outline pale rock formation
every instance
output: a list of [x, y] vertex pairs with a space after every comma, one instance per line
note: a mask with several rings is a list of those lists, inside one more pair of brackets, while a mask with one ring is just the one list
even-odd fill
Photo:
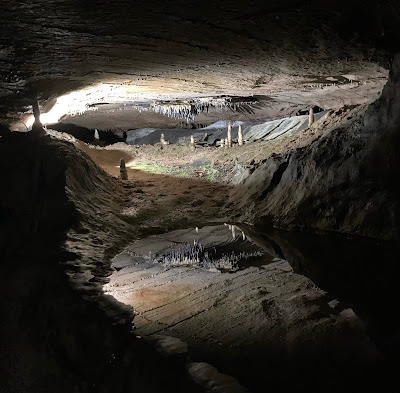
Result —
[[243, 137], [243, 133], [242, 126], [240, 123], [238, 131], [238, 144], [239, 146], [243, 145], [244, 142]]
[[32, 126], [32, 130], [31, 132], [36, 136], [42, 136], [46, 134], [46, 133], [40, 120], [40, 111], [38, 102], [35, 98], [35, 100], [33, 100], [32, 107], [35, 120], [33, 125]]
[[190, 144], [191, 150], [194, 150], [195, 148], [195, 139], [193, 135], [191, 135], [191, 140]]
[[227, 146], [228, 148], [232, 147], [232, 127], [231, 122], [228, 123], [227, 136], [227, 143], [228, 141]]
[[169, 142], [165, 140], [165, 136], [163, 132], [160, 137], [160, 143], [163, 145], [168, 145], [169, 143]]

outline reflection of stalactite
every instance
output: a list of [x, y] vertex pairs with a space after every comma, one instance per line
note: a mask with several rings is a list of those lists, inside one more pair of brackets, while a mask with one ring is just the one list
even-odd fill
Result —
[[[263, 256], [262, 252], [258, 250], [250, 252], [246, 251], [238, 253], [234, 251], [230, 253], [222, 253], [218, 252], [217, 247], [212, 247], [206, 248], [199, 242], [194, 239], [193, 244], [189, 243], [182, 243], [177, 247], [165, 254], [153, 257], [153, 255], [150, 251], [148, 259], [153, 263], [161, 263], [168, 267], [179, 266], [191, 266], [214, 270], [213, 269], [234, 271], [239, 270], [239, 261], [245, 261], [251, 258], [259, 258]], [[236, 226], [231, 226], [233, 231]]]

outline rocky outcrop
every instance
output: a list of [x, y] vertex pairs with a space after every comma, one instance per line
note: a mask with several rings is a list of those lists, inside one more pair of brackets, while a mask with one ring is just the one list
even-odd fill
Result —
[[[240, 201], [244, 210], [242, 219], [263, 225], [271, 224], [276, 227], [291, 229], [330, 231], [336, 231], [385, 239], [398, 239], [400, 224], [399, 188], [397, 180], [400, 169], [400, 162], [398, 154], [400, 146], [400, 98], [398, 92], [400, 88], [400, 56], [395, 57], [390, 78], [380, 98], [368, 107], [364, 114], [361, 108], [347, 115], [342, 125], [329, 132], [325, 132], [310, 145], [287, 153], [272, 156], [257, 168], [240, 186], [234, 198]], [[345, 109], [329, 115], [342, 117]]]

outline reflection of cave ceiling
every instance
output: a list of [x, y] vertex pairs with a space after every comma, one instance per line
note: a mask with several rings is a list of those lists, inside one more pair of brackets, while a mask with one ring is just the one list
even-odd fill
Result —
[[[385, 49], [393, 50], [392, 44], [397, 36], [398, 5], [396, 1], [382, 1], [380, 5], [367, 8], [364, 1], [326, 1], [322, 7], [319, 1], [307, 0], [244, 1], [224, 0], [210, 2], [174, 0], [168, 1], [150, 1], [18, 0], [0, 2], [0, 49], [0, 116], [9, 120], [27, 109], [32, 96], [37, 96], [43, 110], [50, 99], [80, 88], [106, 84], [113, 87], [113, 97], [96, 97], [89, 104], [111, 103], [119, 105], [119, 110], [112, 106], [113, 120], [132, 123], [140, 120], [146, 112], [141, 112], [132, 106], [127, 110], [124, 101], [149, 104], [157, 99], [160, 107], [153, 115], [154, 122], [165, 117], [156, 112], [164, 112], [161, 101], [173, 101], [225, 96], [262, 97], [252, 110], [234, 112], [229, 105], [225, 108], [213, 107], [208, 116], [203, 112], [197, 121], [207, 122], [208, 117], [260, 118], [291, 114], [300, 108], [316, 104], [326, 109], [368, 101], [379, 93], [387, 77], [388, 62]], [[107, 118], [106, 108], [84, 115], [93, 122], [96, 116]], [[85, 118], [74, 117], [72, 121], [83, 122]]]

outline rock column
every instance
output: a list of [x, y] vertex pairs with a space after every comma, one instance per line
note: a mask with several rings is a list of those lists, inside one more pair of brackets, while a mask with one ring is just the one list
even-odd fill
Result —
[[195, 139], [193, 135], [191, 135], [190, 147], [192, 151], [193, 150], [195, 149]]
[[238, 134], [238, 145], [241, 146], [242, 146], [244, 142], [243, 137], [242, 125], [239, 125]]
[[128, 180], [128, 176], [126, 167], [125, 160], [122, 158], [121, 157], [120, 164], [120, 176], [122, 180]]
[[313, 108], [310, 108], [309, 113], [309, 126], [310, 126], [314, 123], [315, 119], [314, 116], [314, 112]]
[[46, 134], [46, 133], [40, 120], [40, 111], [38, 102], [35, 98], [32, 103], [33, 113], [35, 119], [34, 123], [32, 127], [32, 131], [35, 136], [41, 136]]
[[227, 145], [228, 148], [232, 147], [232, 127], [231, 122], [228, 122], [227, 139], [228, 142]]

